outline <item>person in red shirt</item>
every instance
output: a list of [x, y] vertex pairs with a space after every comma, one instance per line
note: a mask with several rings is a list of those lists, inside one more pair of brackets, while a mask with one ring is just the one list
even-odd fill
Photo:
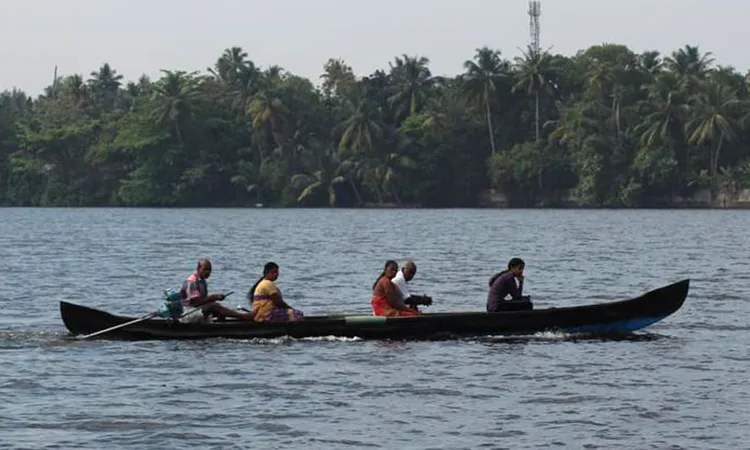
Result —
[[373, 285], [371, 304], [374, 316], [412, 316], [419, 315], [419, 312], [406, 306], [401, 299], [394, 285], [391, 280], [395, 277], [398, 271], [398, 265], [395, 261], [389, 260], [386, 263], [383, 271]]

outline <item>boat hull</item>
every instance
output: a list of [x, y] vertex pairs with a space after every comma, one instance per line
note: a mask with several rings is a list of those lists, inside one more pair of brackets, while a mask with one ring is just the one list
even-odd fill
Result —
[[[241, 339], [288, 337], [298, 338], [332, 336], [371, 339], [429, 339], [451, 337], [491, 335], [524, 335], [548, 331], [575, 334], [609, 335], [630, 333], [654, 324], [674, 313], [683, 305], [689, 291], [689, 280], [686, 279], [645, 293], [637, 297], [625, 300], [581, 306], [492, 313], [476, 312], [435, 313], [411, 317], [377, 317], [369, 315], [323, 316], [310, 316], [299, 322], [281, 323], [260, 323], [229, 320], [225, 322], [202, 324], [184, 324], [162, 319], [151, 319], [102, 334], [96, 338], [137, 340], [158, 339], [236, 338]], [[61, 315], [66, 328], [73, 334], [87, 334], [132, 321], [133, 317], [119, 316], [95, 309], [66, 302], [60, 302]]]

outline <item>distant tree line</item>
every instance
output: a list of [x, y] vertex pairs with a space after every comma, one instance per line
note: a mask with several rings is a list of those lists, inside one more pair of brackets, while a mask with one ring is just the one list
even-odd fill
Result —
[[657, 52], [636, 53], [621, 45], [596, 45], [571, 57], [530, 49], [510, 62], [499, 51], [484, 47], [463, 64], [466, 71], [452, 78], [433, 76], [426, 57], [404, 55], [369, 76], [358, 78], [344, 61], [332, 58], [324, 65], [320, 87], [277, 66], [259, 68], [240, 47], [228, 48], [205, 74], [163, 69], [161, 79], [127, 82], [107, 63], [87, 77], [76, 74], [57, 79], [35, 99], [18, 90], [0, 93], [0, 205], [109, 206], [238, 206], [249, 205], [360, 206], [382, 204], [435, 206], [475, 206], [482, 192], [495, 187], [515, 206], [555, 206], [572, 199], [584, 206], [667, 206], [675, 196], [689, 196], [698, 189], [733, 190], [750, 187], [750, 100], [747, 77], [729, 67], [715, 66], [711, 55], [689, 45], [664, 58]]

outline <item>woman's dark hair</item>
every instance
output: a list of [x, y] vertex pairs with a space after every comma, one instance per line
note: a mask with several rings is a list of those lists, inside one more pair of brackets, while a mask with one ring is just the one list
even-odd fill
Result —
[[385, 272], [389, 266], [393, 265], [397, 267], [398, 267], [398, 263], [396, 261], [392, 260], [388, 260], [385, 264], [383, 270], [374, 283], [372, 289], [374, 290], [378, 282], [385, 274]]
[[506, 273], [511, 269], [515, 267], [525, 267], [525, 263], [522, 259], [513, 257], [509, 262], [507, 269], [503, 270], [500, 272], [492, 276], [489, 281], [489, 287], [493, 284], [497, 278]]
[[253, 300], [254, 292], [259, 283], [263, 280], [268, 273], [275, 269], [279, 269], [279, 265], [274, 262], [269, 262], [264, 265], [263, 274], [256, 282], [248, 292], [247, 297], [251, 304]]

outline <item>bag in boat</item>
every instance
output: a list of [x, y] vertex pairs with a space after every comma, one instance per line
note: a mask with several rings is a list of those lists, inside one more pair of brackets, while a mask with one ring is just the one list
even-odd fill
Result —
[[179, 290], [168, 289], [164, 291], [164, 298], [157, 311], [157, 315], [163, 318], [177, 320], [184, 313], [184, 307], [182, 303], [182, 296]]

